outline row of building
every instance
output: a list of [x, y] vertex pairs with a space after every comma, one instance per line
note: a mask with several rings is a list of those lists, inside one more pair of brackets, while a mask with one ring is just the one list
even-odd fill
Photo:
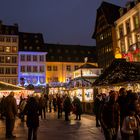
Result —
[[17, 24], [11, 26], [7, 25], [4, 25], [1, 21], [0, 24], [0, 81], [1, 81], [9, 83], [16, 85], [18, 84], [26, 86], [30, 84], [34, 85], [35, 86], [45, 86], [47, 82], [48, 83], [64, 83], [68, 81], [73, 78], [72, 72], [81, 66], [84, 62], [84, 58], [88, 58], [88, 61], [97, 66], [95, 48], [90, 46], [70, 45], [52, 44], [48, 44], [44, 42], [43, 35], [40, 33], [30, 33], [20, 32]]

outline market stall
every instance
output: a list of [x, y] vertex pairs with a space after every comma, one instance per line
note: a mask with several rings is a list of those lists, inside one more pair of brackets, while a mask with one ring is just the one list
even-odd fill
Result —
[[92, 85], [93, 81], [95, 81], [97, 77], [101, 74], [101, 69], [96, 67], [96, 66], [86, 63], [83, 65], [73, 73], [74, 77], [75, 78], [71, 80], [66, 87], [69, 91], [69, 93], [72, 99], [75, 96], [77, 96], [80, 100], [82, 103], [83, 108], [83, 112], [90, 113], [92, 113], [93, 109], [93, 105], [95, 93], [94, 87]]
[[93, 84], [93, 86], [95, 86], [99, 88], [99, 92], [105, 93], [109, 92], [110, 89], [118, 91], [121, 87], [125, 87], [127, 90], [131, 90], [130, 89], [135, 92], [140, 92], [140, 62], [128, 62], [124, 59], [115, 59], [110, 66], [99, 76]]
[[7, 83], [0, 81], [0, 98], [2, 98], [4, 96], [8, 96], [11, 91], [12, 91], [16, 94], [13, 96], [15, 96], [17, 103], [18, 105], [20, 100], [21, 95], [23, 98], [27, 98], [27, 96], [33, 94], [34, 92], [34, 90], [27, 90], [23, 87], [21, 87]]

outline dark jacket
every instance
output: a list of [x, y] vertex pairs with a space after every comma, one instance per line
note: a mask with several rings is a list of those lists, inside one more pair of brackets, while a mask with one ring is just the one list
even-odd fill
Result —
[[34, 128], [39, 127], [39, 105], [35, 98], [34, 97], [30, 97], [30, 98], [27, 103], [25, 107], [24, 112], [27, 116], [27, 121], [26, 124], [27, 122], [27, 127], [30, 127]]
[[11, 119], [15, 119], [15, 117], [17, 114], [17, 106], [16, 99], [13, 97], [15, 96], [9, 95], [5, 98], [4, 103], [4, 113], [6, 117], [6, 118]]

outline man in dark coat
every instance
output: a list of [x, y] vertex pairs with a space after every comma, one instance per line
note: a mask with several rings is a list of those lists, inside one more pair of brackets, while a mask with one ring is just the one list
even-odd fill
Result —
[[25, 107], [24, 112], [27, 116], [27, 122], [26, 122], [28, 129], [28, 140], [33, 140], [31, 139], [36, 140], [37, 140], [37, 132], [39, 125], [39, 105], [35, 98], [34, 97], [30, 97]]
[[74, 96], [73, 105], [75, 112], [76, 116], [75, 120], [81, 120], [82, 109], [82, 105], [80, 99], [78, 97]]
[[70, 97], [67, 95], [64, 101], [63, 108], [64, 108], [65, 116], [65, 121], [69, 121], [69, 117], [72, 106]]
[[17, 137], [12, 134], [14, 128], [15, 120], [17, 113], [17, 106], [16, 99], [14, 97], [14, 92], [12, 92], [5, 98], [4, 103], [5, 114], [6, 120], [6, 138], [13, 138]]

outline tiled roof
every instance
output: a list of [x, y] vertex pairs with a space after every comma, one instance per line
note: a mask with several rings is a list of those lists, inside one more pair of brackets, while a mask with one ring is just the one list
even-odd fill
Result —
[[28, 51], [32, 52], [30, 51], [35, 52], [45, 52], [45, 50], [43, 36], [41, 33], [31, 33], [19, 32], [19, 51], [26, 51], [30, 52]]
[[45, 44], [46, 50], [48, 53], [46, 57], [46, 61], [53, 62], [84, 62], [85, 57], [88, 57], [88, 62], [92, 63], [93, 62], [97, 62], [96, 57], [96, 47], [94, 46], [87, 46], [73, 45], [57, 44]]

